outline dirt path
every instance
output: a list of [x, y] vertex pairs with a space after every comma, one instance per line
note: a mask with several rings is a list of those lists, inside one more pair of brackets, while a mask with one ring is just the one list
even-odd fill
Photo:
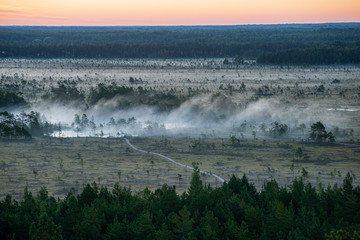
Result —
[[[130, 139], [124, 138], [126, 142], [130, 147], [136, 151], [143, 152], [143, 153], [147, 153], [159, 156], [168, 160], [178, 165], [189, 169], [194, 170], [194, 168], [190, 166], [180, 163], [174, 160], [159, 153], [151, 152], [150, 152], [136, 148], [137, 147], [133, 146], [129, 140]], [[208, 172], [200, 170], [200, 174], [201, 173], [205, 174], [210, 175], [218, 179], [219, 181], [224, 182], [225, 180], [219, 176], [210, 172]]]

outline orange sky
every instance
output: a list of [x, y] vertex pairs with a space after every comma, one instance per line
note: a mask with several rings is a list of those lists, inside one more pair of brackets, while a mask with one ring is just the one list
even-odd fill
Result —
[[6, 0], [0, 0], [0, 25], [211, 25], [254, 24], [293, 23], [351, 22], [360, 22], [360, 0], [253, 0], [129, 0]]

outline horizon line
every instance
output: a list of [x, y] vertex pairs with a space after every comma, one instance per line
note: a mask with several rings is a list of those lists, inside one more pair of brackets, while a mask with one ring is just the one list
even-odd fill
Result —
[[15, 25], [17, 24], [11, 25], [1, 25], [0, 23], [0, 27], [188, 27], [215, 26], [261, 26], [282, 25], [306, 25], [339, 24], [360, 24], [360, 21], [356, 22], [352, 21], [346, 22], [348, 21], [344, 21], [340, 22], [302, 22], [280, 23], [260, 23], [238, 24], [171, 24], [167, 25], [163, 24], [153, 25], [140, 25], [142, 24], [136, 25]]

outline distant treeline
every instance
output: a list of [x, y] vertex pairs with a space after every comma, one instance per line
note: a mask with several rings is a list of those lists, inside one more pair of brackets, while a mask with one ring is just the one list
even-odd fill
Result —
[[323, 46], [318, 48], [307, 48], [303, 49], [299, 48], [284, 50], [277, 51], [274, 53], [268, 53], [261, 55], [258, 59], [258, 63], [263, 64], [292, 64], [296, 65], [305, 64], [315, 65], [338, 64], [355, 64], [360, 63], [360, 46], [348, 47]]
[[152, 239], [204, 239], [208, 240], [225, 239], [319, 239], [360, 239], [360, 188], [352, 185], [353, 177], [348, 173], [341, 186], [334, 185], [325, 189], [313, 186], [302, 178], [294, 180], [290, 187], [280, 187], [275, 180], [268, 180], [260, 192], [256, 190], [253, 184], [249, 183], [245, 175], [241, 178], [232, 176], [228, 182], [215, 189], [202, 183], [199, 170], [195, 168], [189, 190], [180, 195], [176, 193], [175, 187], [164, 185], [154, 191], [146, 189], [136, 193], [116, 183], [111, 192], [105, 187], [99, 188], [96, 184], [86, 185], [79, 195], [72, 191], [62, 200], [49, 196], [44, 186], [35, 197], [26, 187], [22, 199], [17, 201], [8, 196], [0, 202], [0, 238], [5, 239], [132, 239], [138, 240]]
[[[168, 27], [164, 28], [158, 27], [111, 28], [101, 27], [74, 28], [18, 27], [0, 27], [0, 58], [6, 58], [141, 58], [180, 58], [231, 57], [240, 56], [246, 58], [259, 59], [259, 63], [282, 64], [314, 64], [359, 63], [360, 31], [360, 24], [335, 25], [274, 25], [274, 27], [239, 26], [195, 27]], [[300, 60], [295, 57], [299, 54]], [[316, 49], [316, 54], [311, 54]]]

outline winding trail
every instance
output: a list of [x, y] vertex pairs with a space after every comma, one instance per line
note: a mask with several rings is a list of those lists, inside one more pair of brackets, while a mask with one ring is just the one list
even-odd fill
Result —
[[[168, 160], [178, 165], [189, 169], [194, 170], [194, 168], [190, 166], [180, 163], [174, 160], [159, 153], [151, 152], [150, 152], [136, 148], [134, 145], [132, 145], [128, 138], [124, 138], [126, 142], [130, 147], [136, 151], [143, 152], [143, 153], [147, 153], [159, 156]], [[218, 179], [219, 181], [224, 182], [225, 180], [219, 176], [213, 173], [200, 170], [200, 174], [201, 173], [205, 174], [210, 175]]]

